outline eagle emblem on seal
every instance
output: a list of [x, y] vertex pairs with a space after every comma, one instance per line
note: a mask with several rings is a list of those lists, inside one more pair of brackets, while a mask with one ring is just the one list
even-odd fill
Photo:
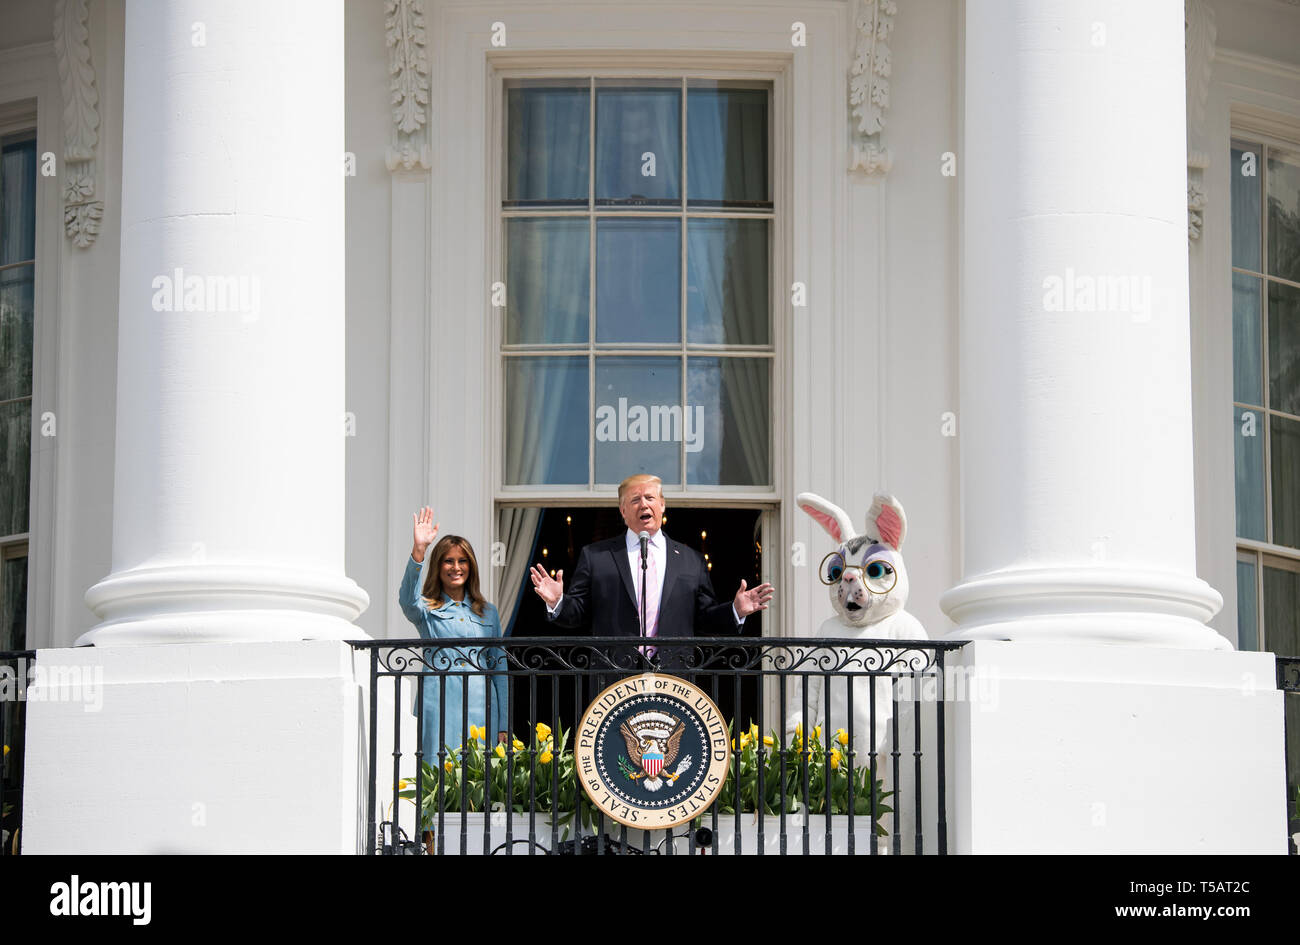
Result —
[[688, 755], [678, 761], [679, 746], [686, 727], [681, 720], [665, 712], [648, 710], [629, 717], [619, 728], [625, 741], [631, 761], [620, 759], [620, 767], [627, 778], [633, 781], [644, 779], [643, 785], [647, 791], [655, 792], [662, 788], [665, 782], [673, 782], [691, 766], [692, 758]]

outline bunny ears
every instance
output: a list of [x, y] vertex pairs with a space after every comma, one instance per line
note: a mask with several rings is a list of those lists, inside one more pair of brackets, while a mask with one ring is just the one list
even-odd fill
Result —
[[[906, 520], [903, 507], [892, 495], [876, 493], [866, 517], [865, 536], [876, 542], [886, 544], [896, 550], [900, 550], [906, 531]], [[800, 493], [796, 498], [798, 506], [820, 524], [835, 541], [841, 545], [858, 536], [847, 513], [832, 503], [814, 493]]]

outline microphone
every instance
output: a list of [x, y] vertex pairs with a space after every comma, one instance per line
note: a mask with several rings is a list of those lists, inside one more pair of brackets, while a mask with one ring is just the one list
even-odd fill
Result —
[[[640, 611], [640, 636], [645, 637], [647, 632], [646, 619], [647, 571], [648, 563], [648, 546], [650, 535], [648, 531], [642, 530], [638, 536], [640, 548], [642, 573], [641, 578]], [[648, 647], [641, 647], [640, 651], [643, 656], [652, 656], [656, 648]]]

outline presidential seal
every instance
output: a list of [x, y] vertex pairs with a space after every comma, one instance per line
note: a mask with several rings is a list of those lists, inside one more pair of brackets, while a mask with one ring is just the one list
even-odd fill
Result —
[[726, 778], [730, 756], [728, 725], [711, 699], [691, 683], [675, 676], [649, 673], [621, 680], [605, 689], [587, 708], [576, 732], [575, 759], [582, 786], [596, 807], [617, 822], [642, 829], [668, 828], [694, 819], [714, 801]]

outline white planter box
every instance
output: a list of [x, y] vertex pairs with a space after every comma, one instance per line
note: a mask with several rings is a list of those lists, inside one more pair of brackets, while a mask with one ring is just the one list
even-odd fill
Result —
[[[469, 813], [464, 816], [465, 854], [478, 855], [495, 850], [505, 854], [506, 828], [504, 814]], [[736, 853], [736, 816], [719, 814], [717, 833], [717, 853], [727, 855]], [[445, 855], [461, 854], [462, 814], [448, 812], [444, 815]], [[758, 822], [755, 814], [741, 814], [740, 854], [758, 853]], [[809, 854], [821, 855], [826, 853], [826, 819], [824, 815], [808, 816]], [[786, 854], [803, 854], [803, 815], [786, 814]], [[848, 854], [848, 816], [831, 816], [831, 854]], [[528, 855], [529, 814], [514, 814], [511, 838], [514, 842], [514, 855]], [[763, 821], [765, 854], [780, 854], [780, 816], [766, 816]], [[868, 817], [854, 817], [855, 854], [870, 854], [871, 831]], [[550, 849], [552, 828], [544, 813], [538, 812], [535, 823], [537, 854]], [[642, 847], [644, 831], [628, 828], [627, 842], [639, 852]], [[680, 835], [674, 842], [674, 853], [683, 855], [691, 853], [689, 837]], [[652, 850], [658, 848], [664, 853], [665, 831], [652, 831], [650, 841]], [[616, 841], [620, 840], [621, 825], [606, 820], [605, 833]], [[889, 854], [891, 837], [878, 837], [878, 854]], [[484, 843], [484, 817], [490, 817], [486, 847]], [[558, 835], [563, 842], [566, 827], [560, 826]], [[903, 852], [910, 852], [911, 844], [904, 839]], [[571, 823], [568, 829], [570, 838], [573, 832]], [[686, 828], [678, 828], [678, 833], [685, 833]]]

